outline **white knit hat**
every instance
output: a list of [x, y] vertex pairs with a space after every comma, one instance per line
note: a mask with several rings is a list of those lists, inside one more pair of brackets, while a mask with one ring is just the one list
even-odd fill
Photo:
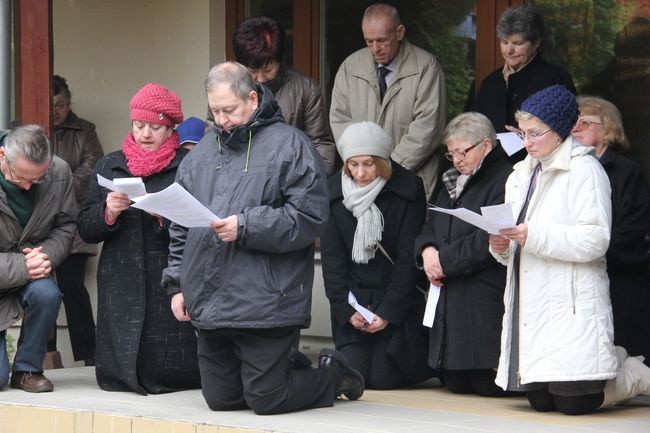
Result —
[[338, 151], [342, 158], [343, 162], [345, 162], [352, 157], [364, 155], [371, 155], [380, 157], [389, 160], [392, 150], [392, 139], [380, 126], [373, 122], [369, 121], [362, 121], [362, 122], [350, 124], [344, 131], [336, 144]]

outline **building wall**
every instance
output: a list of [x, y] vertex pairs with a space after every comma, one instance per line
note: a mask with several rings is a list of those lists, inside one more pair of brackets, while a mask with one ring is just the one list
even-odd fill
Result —
[[[206, 107], [203, 82], [211, 64], [210, 53], [224, 53], [223, 38], [211, 40], [210, 0], [194, 0], [190, 2], [179, 0], [53, 0], [54, 72], [67, 78], [73, 94], [73, 109], [78, 115], [95, 123], [106, 153], [118, 149], [130, 128], [129, 115], [129, 100], [138, 89], [148, 82], [158, 82], [180, 95], [186, 116], [204, 116]], [[224, 0], [213, 1], [214, 10], [223, 16]]]

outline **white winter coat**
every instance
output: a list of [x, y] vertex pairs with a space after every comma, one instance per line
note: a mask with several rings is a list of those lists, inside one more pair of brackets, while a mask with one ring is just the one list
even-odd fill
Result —
[[[616, 377], [617, 364], [613, 343], [613, 326], [605, 255], [609, 244], [611, 220], [610, 186], [607, 176], [596, 158], [592, 156], [591, 150], [576, 143], [569, 137], [550, 155], [542, 160], [542, 170], [527, 212], [528, 233], [526, 242], [521, 251], [519, 303], [519, 379], [521, 384], [536, 382], [603, 380]], [[515, 242], [511, 242], [510, 248], [502, 254], [492, 253], [501, 263], [508, 265], [507, 287], [504, 295], [505, 311], [503, 322], [500, 359], [496, 383], [504, 389], [508, 386], [514, 292], [512, 274]], [[532, 171], [539, 161], [529, 156], [516, 165], [506, 184], [505, 201], [511, 203], [516, 218], [524, 204]]]

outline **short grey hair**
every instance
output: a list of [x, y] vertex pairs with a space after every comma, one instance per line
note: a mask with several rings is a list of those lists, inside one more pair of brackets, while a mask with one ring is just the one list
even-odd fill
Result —
[[446, 144], [449, 139], [457, 139], [466, 141], [472, 144], [488, 138], [495, 147], [497, 138], [495, 130], [490, 120], [483, 114], [476, 112], [468, 112], [459, 115], [450, 121], [443, 133], [443, 142]]
[[246, 67], [236, 62], [223, 62], [212, 67], [208, 74], [204, 85], [206, 93], [211, 92], [219, 83], [228, 83], [232, 92], [238, 97], [243, 100], [247, 100], [251, 91], [256, 91], [256, 85], [252, 76]]
[[4, 139], [4, 143], [5, 155], [7, 162], [12, 163], [22, 157], [35, 164], [50, 163], [52, 156], [50, 142], [42, 128], [34, 123], [17, 127], [9, 132]]
[[520, 34], [525, 40], [533, 43], [542, 42], [545, 37], [544, 19], [539, 9], [531, 5], [523, 5], [523, 6], [507, 8], [500, 17], [496, 28], [499, 39], [503, 39], [516, 34]]
[[388, 17], [395, 27], [401, 26], [401, 20], [398, 12], [396, 8], [390, 5], [382, 3], [377, 3], [368, 7], [365, 11], [362, 20], [362, 22], [367, 19], [379, 17]]
[[545, 124], [543, 121], [534, 115], [525, 111], [519, 110], [518, 109], [515, 113], [515, 118], [518, 122], [523, 121], [527, 121], [533, 119], [535, 119], [539, 121], [544, 124]]

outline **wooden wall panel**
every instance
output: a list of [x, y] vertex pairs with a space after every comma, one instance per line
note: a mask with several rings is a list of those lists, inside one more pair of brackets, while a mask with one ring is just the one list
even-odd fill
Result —
[[36, 123], [52, 136], [53, 129], [51, 113], [52, 95], [51, 85], [53, 72], [52, 25], [52, 0], [15, 0], [14, 4], [15, 18], [16, 44], [17, 48], [16, 53], [16, 117], [21, 124]]

